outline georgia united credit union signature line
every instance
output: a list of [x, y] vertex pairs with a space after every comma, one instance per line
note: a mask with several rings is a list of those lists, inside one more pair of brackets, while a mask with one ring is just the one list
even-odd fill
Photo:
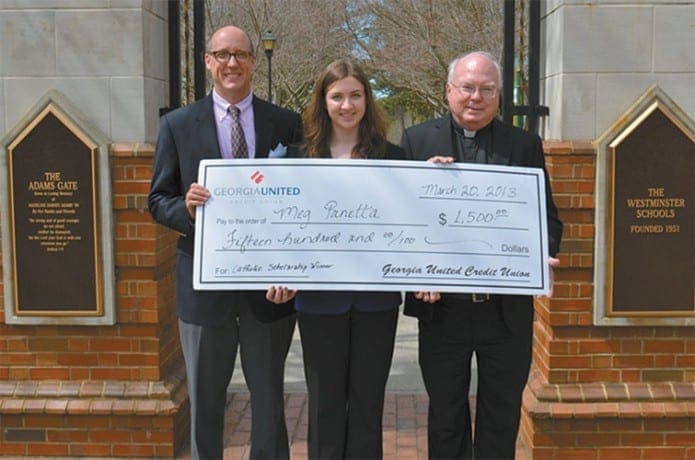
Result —
[[[387, 275], [382, 278], [386, 279], [401, 280], [407, 279], [410, 280], [427, 280], [448, 281], [446, 280], [455, 281], [459, 281], [463, 280], [470, 281], [474, 281], [475, 283], [490, 282], [495, 282], [499, 281], [499, 278], [476, 278], [473, 280], [469, 277], [464, 276], [458, 277], [437, 277], [415, 276], [401, 276]], [[505, 280], [509, 283], [529, 284], [532, 282], [529, 280], [519, 280], [515, 279], [513, 280]]]

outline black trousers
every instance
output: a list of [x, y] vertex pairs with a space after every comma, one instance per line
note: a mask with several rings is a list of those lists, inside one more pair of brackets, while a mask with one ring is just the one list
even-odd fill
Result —
[[395, 338], [398, 309], [376, 312], [361, 312], [353, 309], [348, 313], [340, 315], [322, 315], [299, 313], [298, 320], [301, 336], [304, 364], [309, 400], [308, 455], [309, 459], [382, 459], [382, 422], [385, 388], [392, 360]]
[[[531, 362], [532, 324], [520, 333], [513, 334], [503, 321], [501, 299], [498, 295], [485, 304], [458, 300], [438, 307], [437, 316], [431, 321], [419, 320], [419, 360], [424, 382], [429, 396], [428, 429], [429, 459], [514, 459], [520, 416], [522, 393], [528, 378]], [[478, 375], [474, 437], [471, 422], [469, 395], [472, 356], [475, 351]]]

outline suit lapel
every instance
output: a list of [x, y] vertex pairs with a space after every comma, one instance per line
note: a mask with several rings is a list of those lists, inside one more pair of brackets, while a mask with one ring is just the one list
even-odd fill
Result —
[[218, 142], [216, 123], [214, 116], [212, 97], [211, 92], [202, 103], [196, 117], [196, 122], [199, 124], [197, 132], [199, 133], [198, 146], [196, 149], [200, 154], [201, 159], [217, 159], [222, 158], [220, 148]]
[[426, 152], [428, 158], [436, 155], [457, 157], [456, 153], [457, 149], [454, 143], [451, 117], [450, 112], [444, 116], [435, 120], [433, 127], [436, 134], [432, 137], [433, 143], [431, 146], [431, 151]]
[[453, 143], [453, 133], [451, 116], [452, 115], [448, 114], [444, 117], [440, 118], [437, 127], [440, 131], [442, 135], [438, 136], [441, 140], [441, 146], [442, 152], [445, 152], [449, 155], [456, 157], [457, 148]]
[[490, 158], [490, 163], [498, 165], [507, 165], [511, 164], [512, 149], [511, 130], [508, 126], [494, 118], [492, 128], [492, 154]]
[[255, 153], [255, 158], [267, 158], [269, 151], [276, 146], [271, 145], [272, 141], [276, 136], [271, 112], [268, 104], [254, 96], [252, 101], [254, 113], [254, 127], [256, 140]]

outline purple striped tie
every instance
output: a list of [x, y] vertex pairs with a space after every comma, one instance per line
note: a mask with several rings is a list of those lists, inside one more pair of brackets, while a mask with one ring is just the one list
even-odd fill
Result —
[[228, 111], [231, 116], [231, 151], [232, 157], [236, 159], [241, 158], [248, 158], [248, 151], [246, 142], [240, 120], [240, 109], [234, 106], [229, 106]]

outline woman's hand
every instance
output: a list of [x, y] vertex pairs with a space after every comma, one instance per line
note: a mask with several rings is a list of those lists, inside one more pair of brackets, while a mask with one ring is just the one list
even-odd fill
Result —
[[440, 300], [441, 296], [440, 292], [434, 291], [419, 291], [414, 294], [415, 298], [423, 302], [428, 303], [434, 303]]
[[427, 161], [427, 162], [440, 164], [450, 164], [454, 162], [454, 158], [449, 156], [441, 156], [437, 155], [437, 156], [430, 157]]
[[268, 290], [266, 294], [266, 299], [271, 302], [277, 304], [281, 304], [289, 301], [295, 297], [297, 290], [292, 290], [284, 286], [271, 286]]

